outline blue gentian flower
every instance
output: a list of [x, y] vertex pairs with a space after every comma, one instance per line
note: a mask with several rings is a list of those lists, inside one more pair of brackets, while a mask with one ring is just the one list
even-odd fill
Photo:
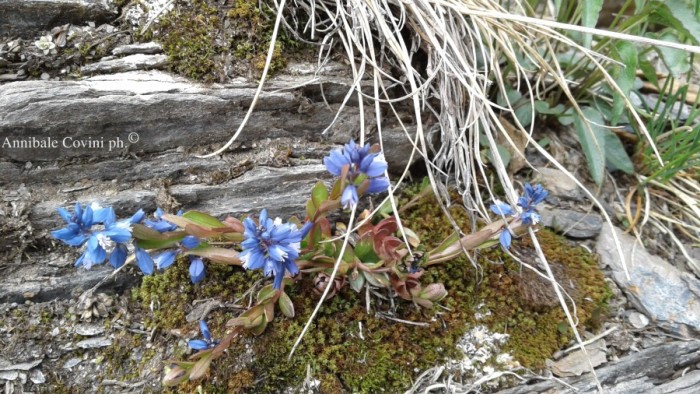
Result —
[[274, 220], [268, 217], [267, 211], [262, 209], [257, 225], [249, 216], [243, 222], [245, 229], [244, 233], [245, 239], [241, 244], [243, 250], [239, 256], [243, 263], [243, 267], [247, 269], [263, 269], [265, 276], [274, 276], [274, 288], [279, 290], [286, 270], [292, 275], [296, 275], [299, 271], [294, 261], [299, 255], [300, 242], [312, 226], [309, 222], [299, 231], [293, 223], [283, 224], [280, 218]]
[[[144, 222], [144, 225], [161, 233], [174, 231], [178, 229], [177, 225], [171, 223], [163, 219], [162, 218], [164, 212], [158, 207], [154, 213], [155, 220], [146, 219]], [[177, 216], [183, 216], [183, 211], [181, 210], [177, 212]]]
[[[126, 244], [131, 238], [131, 225], [140, 222], [145, 214], [140, 210], [129, 219], [116, 222], [116, 216], [112, 207], [103, 208], [95, 202], [83, 208], [78, 202], [72, 215], [65, 209], [59, 207], [58, 212], [68, 225], [63, 229], [52, 231], [52, 236], [71, 246], [85, 246], [84, 252], [76, 261], [75, 266], [83, 266], [88, 269], [93, 265], [102, 263], [110, 256], [109, 260], [111, 265], [116, 268], [124, 264], [128, 250]], [[97, 229], [92, 228], [99, 225]]]
[[341, 197], [341, 203], [345, 209], [354, 207], [357, 203], [359, 198], [357, 188], [364, 179], [369, 179], [369, 184], [366, 193], [379, 193], [388, 189], [389, 185], [389, 179], [383, 176], [388, 166], [381, 152], [370, 152], [370, 145], [366, 144], [363, 146], [358, 145], [352, 140], [341, 149], [334, 149], [328, 156], [324, 158], [324, 164], [329, 172], [336, 177], [341, 177], [347, 167], [347, 172], [346, 185]]
[[137, 264], [141, 271], [146, 275], [152, 275], [154, 271], [154, 261], [152, 257], [142, 248], [136, 247], [135, 250], [135, 255]]
[[195, 350], [204, 350], [212, 348], [216, 346], [220, 342], [217, 340], [212, 340], [211, 334], [207, 325], [202, 319], [199, 323], [201, 333], [204, 339], [203, 340], [197, 339], [188, 341], [188, 346]]
[[[535, 206], [545, 200], [549, 193], [539, 183], [534, 187], [527, 182], [524, 186], [525, 195], [518, 198], [517, 206], [521, 208], [517, 211], [507, 203], [497, 200], [490, 208], [495, 214], [503, 216], [516, 216], [526, 225], [536, 225], [540, 220], [540, 216], [535, 210]], [[506, 250], [510, 247], [512, 239], [512, 234], [507, 226], [502, 230], [499, 241]]]

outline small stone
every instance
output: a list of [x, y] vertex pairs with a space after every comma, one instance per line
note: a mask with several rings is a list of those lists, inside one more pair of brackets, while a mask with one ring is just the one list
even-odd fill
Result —
[[125, 57], [89, 64], [80, 69], [81, 74], [115, 73], [149, 69], [163, 69], [168, 63], [168, 56], [161, 54], [155, 55], [135, 54]]
[[[27, 161], [29, 162], [26, 162], [24, 167], [28, 170], [32, 168], [33, 165], [31, 161]], [[26, 298], [30, 298], [33, 297], [33, 294], [28, 297], [24, 297]]]
[[600, 215], [593, 213], [586, 214], [571, 210], [557, 209], [542, 210], [540, 214], [542, 224], [568, 237], [582, 239], [591, 238], [597, 236], [602, 229], [603, 221]]
[[76, 325], [74, 332], [79, 335], [84, 336], [93, 336], [98, 335], [104, 333], [105, 329], [102, 325], [94, 325], [82, 324], [77, 326]]
[[640, 313], [636, 311], [629, 312], [628, 319], [631, 325], [637, 329], [641, 329], [645, 327], [649, 324], [649, 320], [645, 315]]
[[112, 345], [112, 340], [108, 338], [104, 337], [98, 337], [96, 338], [92, 338], [81, 341], [77, 343], [77, 346], [84, 349], [98, 348], [110, 346]]
[[0, 371], [0, 379], [9, 381], [13, 381], [17, 379], [19, 375], [19, 371]]
[[116, 56], [122, 55], [143, 54], [155, 54], [162, 53], [163, 50], [161, 45], [152, 41], [147, 43], [142, 43], [125, 45], [119, 46], [113, 49], [112, 54]]
[[601, 339], [586, 346], [587, 355], [581, 350], [577, 350], [560, 360], [555, 362], [549, 361], [547, 363], [554, 375], [561, 377], [579, 376], [590, 371], [589, 359], [593, 367], [599, 366], [607, 361], [606, 353], [607, 349], [604, 339]]
[[533, 182], [541, 182], [546, 190], [552, 195], [559, 197], [578, 200], [582, 197], [582, 193], [577, 186], [575, 181], [562, 171], [555, 169], [543, 167], [537, 169], [537, 174], [533, 180]]
[[60, 334], [60, 329], [57, 327], [55, 327], [51, 332], [51, 336], [54, 337]]
[[48, 80], [50, 79], [50, 75], [46, 72], [43, 72], [40, 77], [43, 80]]
[[10, 364], [11, 361], [0, 358], [0, 371], [11, 371], [15, 370], [22, 371], [27, 371], [38, 366], [38, 365], [42, 363], [43, 359], [39, 359], [31, 361], [20, 363], [14, 364]]
[[71, 369], [77, 365], [81, 362], [82, 362], [82, 359], [78, 358], [71, 358], [64, 364], [63, 368], [66, 369]]
[[42, 384], [46, 382], [46, 379], [43, 373], [40, 369], [34, 369], [29, 372], [29, 379], [35, 384]]

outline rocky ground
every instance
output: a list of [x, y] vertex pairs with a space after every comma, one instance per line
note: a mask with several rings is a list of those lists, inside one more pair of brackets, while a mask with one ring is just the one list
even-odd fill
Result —
[[[151, 213], [156, 207], [199, 209], [215, 215], [248, 213], [265, 206], [273, 213], [286, 216], [303, 213], [302, 202], [310, 186], [327, 176], [320, 160], [330, 147], [352, 138], [360, 121], [360, 108], [351, 100], [338, 119], [334, 119], [350, 83], [346, 68], [339, 62], [318, 71], [311, 64], [291, 62], [269, 82], [245, 131], [228, 153], [204, 160], [194, 156], [220, 147], [239, 126], [252, 99], [257, 83], [227, 74], [225, 84], [202, 85], [165, 71], [171, 61], [158, 42], [139, 42], [139, 31], [167, 13], [172, 2], [148, 0], [149, 8], [133, 9], [123, 1], [0, 1], [0, 161], [0, 379], [7, 393], [36, 392], [159, 392], [165, 349], [182, 343], [193, 334], [147, 326], [146, 316], [163, 305], [151, 305], [149, 310], [130, 303], [129, 290], [139, 285], [140, 275], [128, 270], [107, 280], [93, 293], [80, 297], [109, 274], [109, 269], [75, 270], [75, 251], [50, 239], [47, 232], [62, 225], [56, 207], [97, 200], [114, 207], [121, 217], [141, 208]], [[544, 225], [563, 233], [572, 241], [596, 252], [614, 295], [599, 331], [590, 334], [589, 355], [607, 392], [694, 393], [700, 384], [700, 282], [686, 261], [661, 232], [646, 234], [648, 252], [629, 235], [609, 226], [562, 173], [531, 155], [540, 179], [552, 193], [542, 210]], [[553, 355], [546, 374], [503, 392], [566, 392], [571, 386], [588, 393], [596, 389], [580, 350], [568, 349]], [[552, 138], [551, 150], [563, 164], [585, 177], [581, 158], [567, 133], [542, 134]], [[384, 126], [386, 154], [392, 168], [404, 168], [410, 148], [400, 131]], [[600, 194], [608, 212], [618, 224], [624, 210], [616, 189], [609, 182]], [[613, 232], [619, 238], [627, 261], [626, 274], [613, 243]], [[143, 340], [137, 347], [119, 346], [126, 332]], [[415, 383], [424, 388], [435, 382], [428, 377]], [[196, 321], [198, 308], [193, 308], [187, 321]], [[322, 138], [321, 133], [332, 123], [331, 132]], [[617, 178], [620, 189], [629, 181]], [[108, 360], [123, 359], [123, 366]]]

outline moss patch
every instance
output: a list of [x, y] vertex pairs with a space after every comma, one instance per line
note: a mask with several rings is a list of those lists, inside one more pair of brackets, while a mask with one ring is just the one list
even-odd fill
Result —
[[[273, 5], [265, 1], [249, 0], [237, 0], [225, 2], [222, 6], [219, 0], [191, 0], [179, 2], [175, 9], [163, 17], [157, 25], [141, 38], [146, 41], [154, 38], [162, 43], [165, 52], [170, 58], [172, 71], [192, 79], [208, 82], [223, 82], [233, 76], [258, 77], [264, 67], [273, 29], [276, 12]], [[294, 57], [303, 56], [304, 47], [293, 40], [281, 29], [278, 35], [270, 70], [273, 73], [284, 68], [287, 60]]]
[[[313, 326], [291, 360], [287, 361], [290, 350], [318, 299], [309, 278], [288, 289], [296, 311], [296, 318], [288, 319], [279, 314], [260, 337], [246, 336], [235, 342], [224, 357], [214, 362], [207, 380], [174, 388], [175, 392], [194, 392], [199, 383], [209, 393], [242, 392], [271, 393], [298, 386], [303, 382], [308, 368], [314, 378], [321, 381], [321, 393], [355, 392], [403, 392], [421, 371], [451, 359], [461, 359], [463, 354], [454, 347], [466, 332], [477, 325], [485, 325], [493, 332], [507, 332], [511, 336], [504, 348], [526, 367], [539, 369], [551, 354], [569, 341], [571, 336], [563, 314], [547, 283], [518, 265], [496, 247], [478, 254], [480, 277], [466, 259], [462, 258], [429, 268], [423, 277], [424, 283], [442, 282], [450, 293], [441, 303], [446, 309], [418, 310], [412, 304], [396, 299], [394, 316], [404, 320], [429, 323], [425, 328], [381, 318], [376, 312], [391, 312], [391, 302], [372, 296], [370, 314], [366, 310], [364, 291], [359, 295], [347, 287], [323, 306]], [[261, 275], [232, 267], [220, 267], [209, 263], [206, 281], [196, 287], [189, 284], [186, 261], [162, 274], [146, 278], [133, 298], [143, 309], [158, 304], [148, 325], [157, 325], [163, 329], [183, 328], [188, 337], [196, 336], [196, 324], [186, 324], [184, 317], [193, 300], [214, 297], [227, 303], [241, 297]], [[574, 285], [566, 289], [576, 302], [580, 322], [590, 322], [592, 316], [601, 311], [610, 295], [594, 258], [583, 249], [570, 246], [565, 239], [542, 229], [538, 237], [557, 276]], [[449, 225], [432, 199], [428, 198], [402, 215], [404, 222], [422, 236], [428, 247], [433, 246], [451, 232]], [[226, 310], [217, 310], [206, 317], [214, 337], [223, 337], [226, 321], [235, 315]], [[513, 252], [532, 263], [536, 257], [527, 239], [514, 241]], [[467, 216], [458, 209], [452, 212], [463, 227], [468, 228]], [[477, 311], [484, 317], [476, 320]]]

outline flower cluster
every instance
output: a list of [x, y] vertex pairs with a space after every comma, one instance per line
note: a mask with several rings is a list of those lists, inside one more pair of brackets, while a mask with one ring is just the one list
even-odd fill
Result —
[[300, 242], [304, 238], [311, 227], [311, 223], [307, 223], [301, 230], [297, 230], [296, 224], [288, 223], [283, 224], [280, 218], [272, 219], [268, 217], [267, 211], [262, 209], [257, 225], [249, 216], [243, 222], [245, 229], [245, 240], [241, 244], [243, 252], [239, 255], [245, 269], [263, 269], [265, 276], [274, 276], [274, 288], [279, 290], [286, 270], [293, 276], [299, 272], [295, 262], [299, 255]]
[[347, 209], [357, 205], [360, 194], [358, 190], [368, 193], [379, 193], [388, 189], [389, 181], [387, 177], [383, 176], [388, 166], [382, 153], [368, 144], [360, 146], [352, 140], [342, 148], [331, 151], [330, 155], [324, 158], [324, 163], [329, 172], [340, 179], [345, 185], [342, 193], [341, 202], [342, 206]]
[[[522, 221], [522, 223], [529, 226], [536, 225], [540, 220], [540, 216], [535, 210], [535, 206], [542, 202], [548, 196], [548, 192], [539, 183], [534, 187], [527, 182], [524, 186], [525, 195], [518, 198], [517, 207], [515, 209], [508, 204], [498, 200], [490, 207], [493, 212], [501, 216], [514, 216]], [[500, 234], [499, 241], [503, 247], [507, 249], [511, 246], [512, 234], [507, 225]]]
[[73, 214], [62, 208], [58, 208], [58, 212], [68, 225], [64, 228], [52, 232], [52, 236], [71, 246], [78, 247], [84, 246], [84, 251], [74, 265], [83, 266], [88, 269], [93, 265], [101, 264], [109, 257], [110, 264], [115, 268], [121, 267], [126, 260], [128, 252], [127, 242], [131, 240], [131, 226], [142, 221], [145, 215], [141, 209], [129, 219], [117, 221], [113, 208], [103, 208], [96, 203], [83, 207], [77, 202]]

